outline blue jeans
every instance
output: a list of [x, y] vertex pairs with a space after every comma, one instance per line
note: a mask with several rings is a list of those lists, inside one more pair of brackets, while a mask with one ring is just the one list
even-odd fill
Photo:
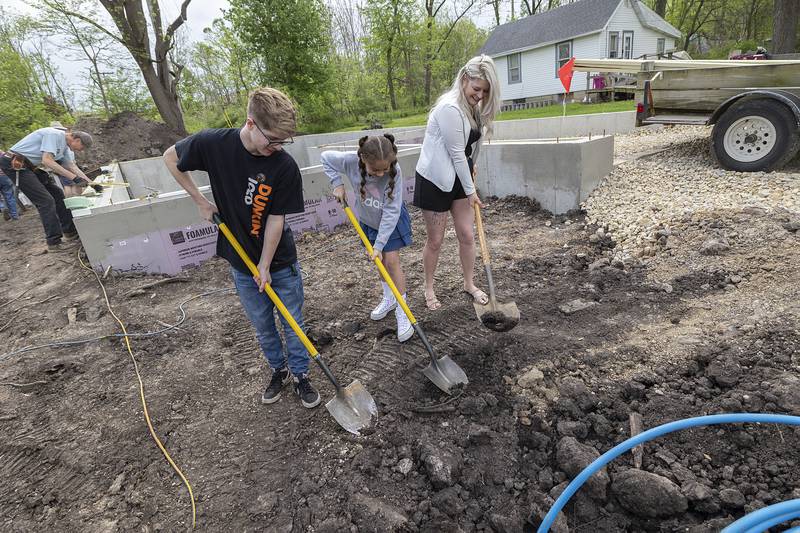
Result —
[[0, 170], [0, 191], [2, 194], [4, 207], [7, 208], [12, 218], [16, 219], [18, 218], [17, 205], [13, 183], [11, 179]]
[[[275, 306], [265, 292], [261, 293], [252, 276], [231, 268], [232, 277], [241, 303], [256, 332], [257, 339], [265, 357], [273, 370], [286, 369], [287, 363], [292, 374], [297, 375], [308, 373], [310, 357], [300, 340], [282, 316], [278, 313], [283, 324], [286, 347], [284, 351], [273, 312]], [[304, 299], [303, 286], [299, 263], [271, 273], [272, 280], [271, 286], [302, 330], [305, 330], [302, 314]]]

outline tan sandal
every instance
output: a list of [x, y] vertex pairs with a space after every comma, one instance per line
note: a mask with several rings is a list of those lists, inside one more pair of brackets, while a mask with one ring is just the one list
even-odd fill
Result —
[[463, 293], [464, 292], [469, 295], [477, 303], [481, 305], [486, 305], [489, 301], [489, 297], [485, 292], [480, 289], [476, 287], [476, 288], [471, 291], [464, 289]]
[[434, 293], [430, 297], [426, 292], [424, 296], [426, 304], [428, 309], [434, 311], [438, 309], [442, 306], [441, 302], [438, 299]]

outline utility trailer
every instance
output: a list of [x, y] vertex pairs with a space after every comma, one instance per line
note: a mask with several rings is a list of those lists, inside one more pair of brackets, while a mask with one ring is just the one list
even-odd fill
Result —
[[711, 151], [718, 163], [725, 168], [737, 171], [767, 171], [780, 168], [797, 155], [800, 145], [800, 60], [605, 60], [575, 60], [575, 71], [604, 73], [628, 73], [636, 75], [637, 126], [656, 124], [713, 125]]

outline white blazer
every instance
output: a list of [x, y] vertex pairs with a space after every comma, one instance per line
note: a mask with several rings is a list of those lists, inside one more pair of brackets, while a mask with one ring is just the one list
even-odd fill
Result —
[[[419, 159], [415, 171], [434, 184], [444, 192], [450, 192], [454, 186], [457, 175], [465, 192], [468, 196], [475, 192], [475, 188], [465, 154], [465, 150], [471, 128], [468, 118], [454, 100], [445, 100], [434, 107], [429, 116]], [[483, 136], [473, 144], [472, 158], [475, 162]]]

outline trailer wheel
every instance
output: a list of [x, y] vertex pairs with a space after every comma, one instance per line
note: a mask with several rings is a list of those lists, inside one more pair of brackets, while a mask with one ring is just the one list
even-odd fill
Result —
[[715, 125], [712, 134], [712, 152], [719, 164], [728, 169], [741, 172], [766, 171], [781, 167], [794, 157], [800, 148], [800, 134], [794, 114], [785, 106], [777, 101], [766, 99], [746, 100], [735, 105], [721, 116]]

